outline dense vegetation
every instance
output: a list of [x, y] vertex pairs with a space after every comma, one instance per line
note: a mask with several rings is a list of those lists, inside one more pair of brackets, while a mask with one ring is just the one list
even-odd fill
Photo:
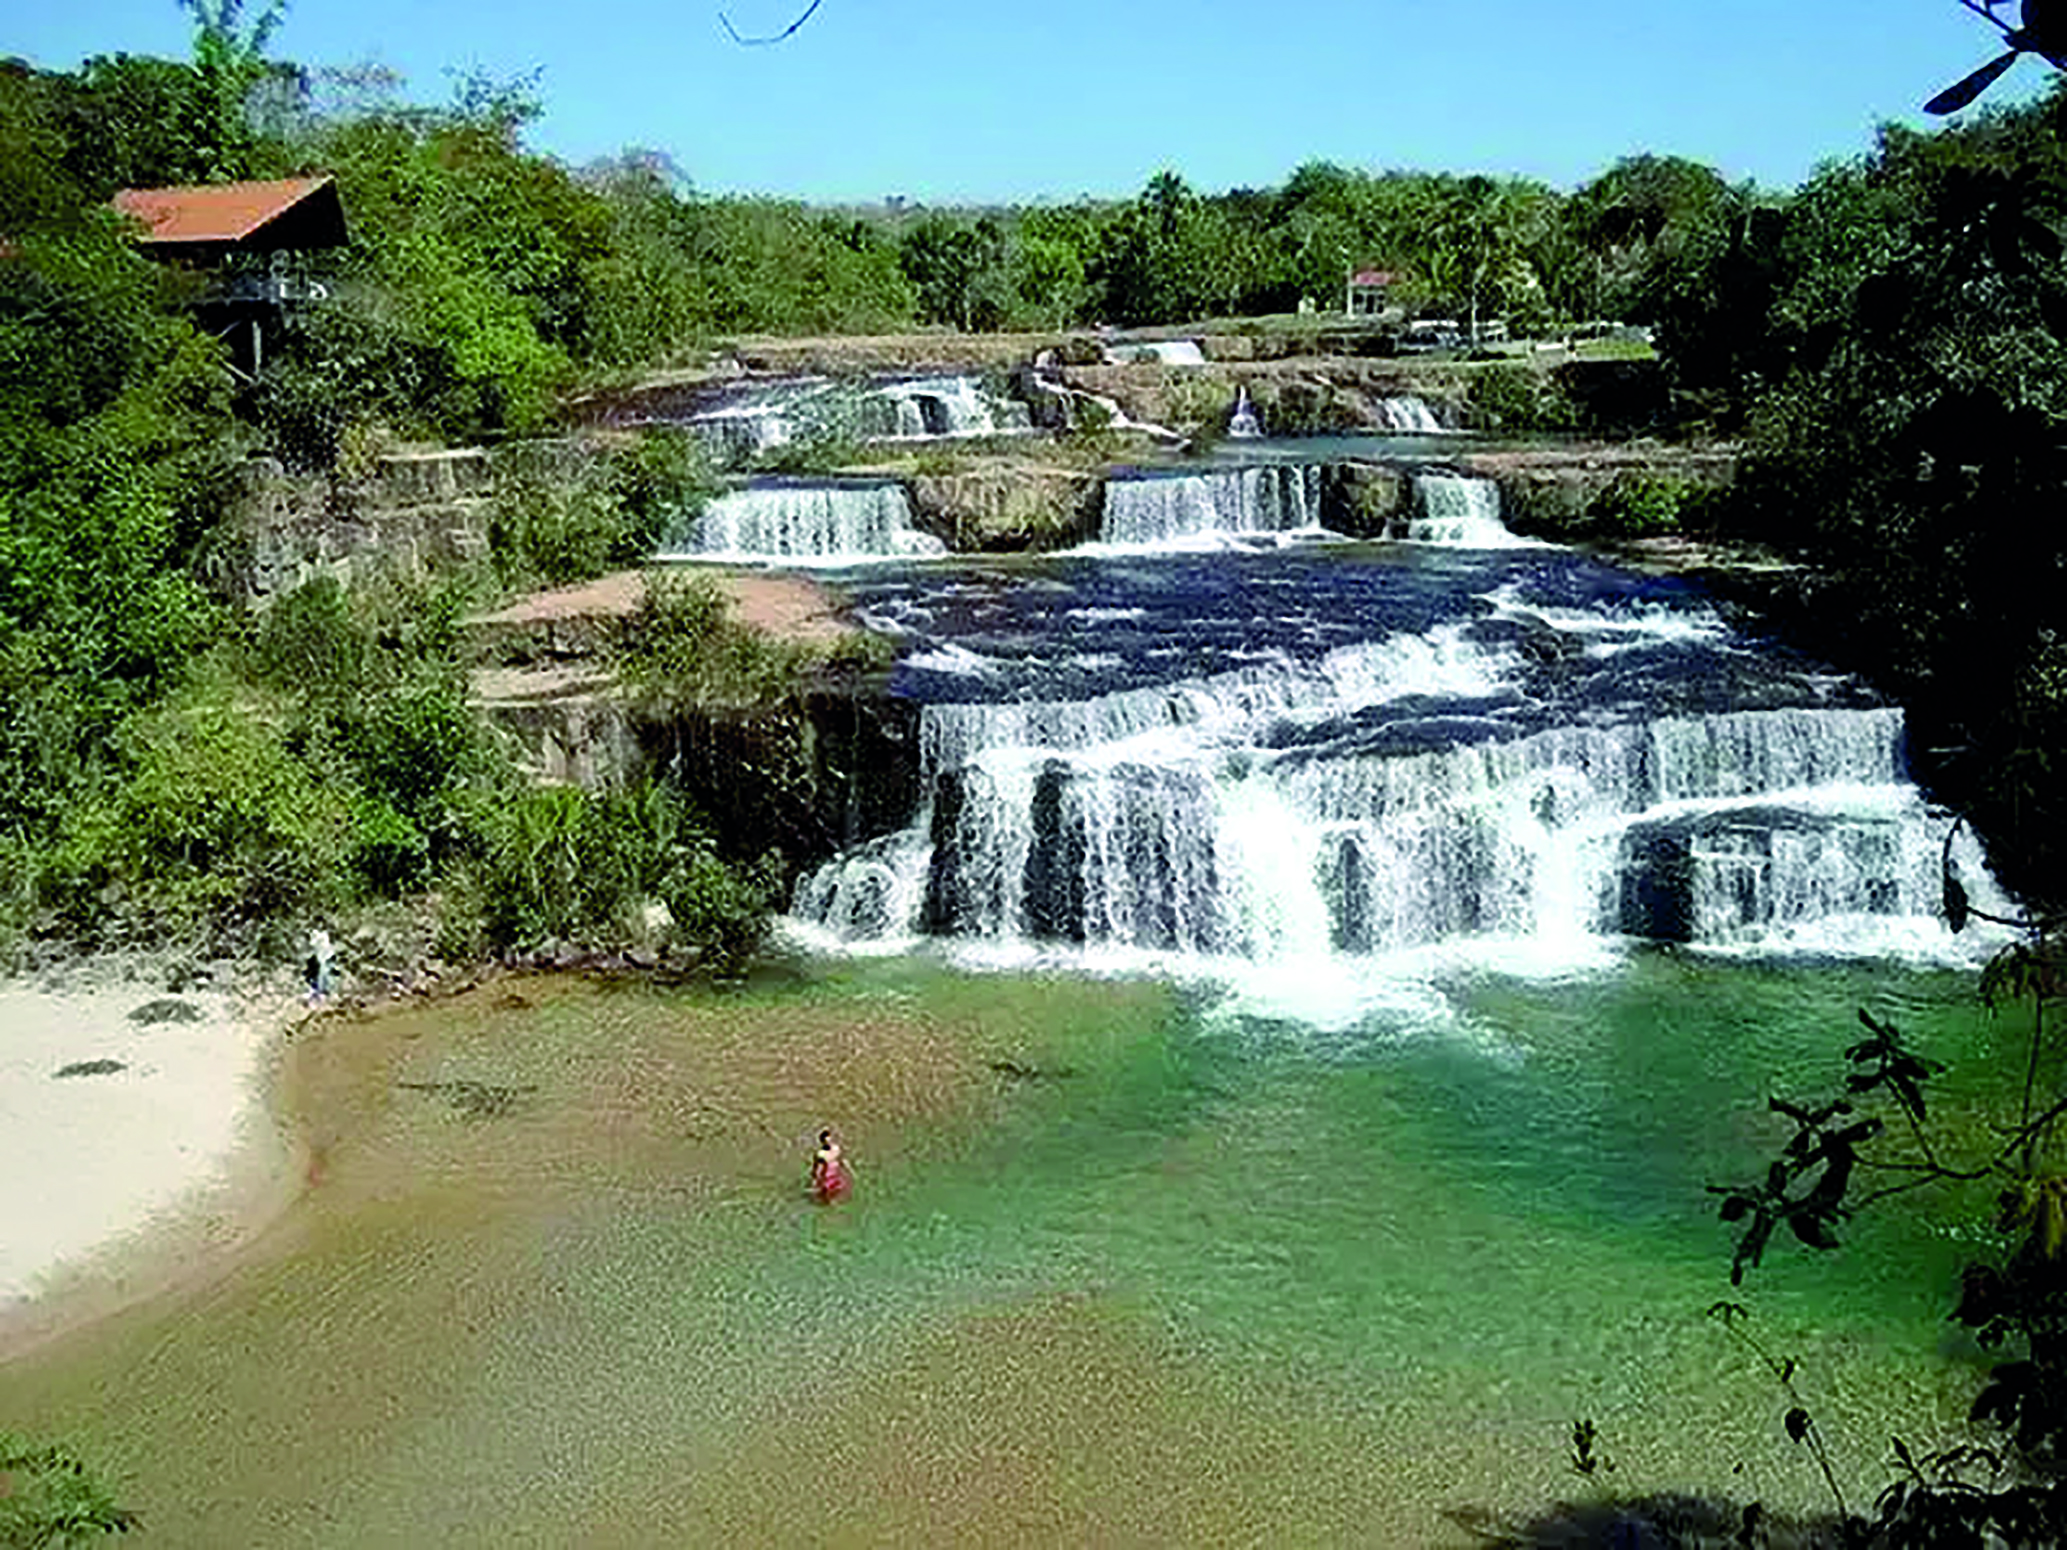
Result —
[[[226, 495], [241, 459], [262, 450], [305, 470], [349, 466], [395, 441], [513, 438], [552, 427], [566, 394], [742, 334], [1169, 324], [1335, 303], [1352, 268], [1387, 269], [1408, 309], [1546, 328], [1609, 315], [1653, 326], [1683, 425], [1742, 438], [1746, 459], [1728, 524], [1808, 562], [1810, 627], [1909, 705], [1921, 771], [1979, 821], [2004, 876], [2042, 907], [2067, 873], [2067, 557], [2066, 93], [1929, 136], [1890, 129], [1875, 151], [1774, 197], [1673, 157], [1633, 156], [1569, 195], [1527, 180], [1301, 166], [1279, 188], [1202, 194], [1168, 171], [1131, 199], [985, 211], [822, 211], [779, 200], [705, 197], [651, 153], [575, 170], [524, 147], [536, 106], [524, 85], [467, 80], [444, 106], [416, 104], [376, 77], [306, 70], [266, 58], [275, 9], [246, 24], [235, 0], [200, 1], [191, 60], [102, 56], [69, 73], [0, 65], [0, 950], [33, 938], [278, 945], [302, 922], [385, 900], [433, 901], [451, 952], [666, 932], [723, 963], [758, 945], [781, 859], [728, 853], [686, 799], [657, 787], [600, 797], [530, 784], [468, 705], [461, 617], [501, 587], [573, 579], [634, 558], [705, 474], [684, 444], [651, 437], [578, 483], [511, 481], [484, 568], [354, 589], [318, 579], [253, 618], [216, 593]], [[295, 261], [330, 300], [304, 309], [254, 381], [192, 319], [196, 278], [142, 258], [106, 201], [119, 187], [332, 172], [352, 222], [349, 246]], [[781, 708], [814, 665], [733, 630], [709, 594], [657, 594], [626, 672], [637, 693], [676, 710], [748, 717]], [[2062, 1193], [2024, 1152], [2014, 1275], [1968, 1290], [1972, 1325], [1995, 1321], [2049, 1389], [2007, 1407], [2026, 1466], [2057, 1480], [2063, 1432], [2059, 1350]], [[1768, 1197], [1747, 1186], [1736, 1217], [1827, 1239], [1835, 1110], [1814, 1121]], [[0, 1465], [35, 1475], [35, 1490], [0, 1491], [0, 1542], [14, 1513], [112, 1513], [61, 1458], [0, 1446]], [[1642, 533], [1678, 520], [1682, 492], [1639, 479], [1603, 498], [1600, 527]], [[1477, 400], [1514, 425], [1550, 416], [1537, 375], [1495, 366], [1477, 378]], [[1898, 1039], [1877, 1028], [1853, 1058], [1875, 1092], [1920, 1121]], [[2023, 988], [2048, 999], [2059, 970], [2037, 952]], [[786, 760], [779, 716], [766, 739], [772, 786]]]
[[[487, 566], [435, 582], [352, 593], [318, 582], [254, 621], [208, 584], [236, 560], [222, 514], [241, 460], [260, 451], [301, 469], [353, 468], [392, 443], [513, 437], [550, 428], [570, 389], [688, 357], [722, 334], [1162, 322], [1334, 296], [1350, 265], [1391, 265], [1407, 299], [1472, 311], [1576, 316], [1639, 297], [1648, 254], [1731, 191], [1700, 168], [1639, 158], [1571, 201], [1535, 184], [1304, 167], [1281, 190], [1202, 197], [1167, 173], [1130, 201], [972, 214], [910, 210], [836, 214], [775, 200], [701, 197], [658, 155], [635, 153], [577, 171], [524, 148], [523, 131], [538, 109], [524, 84], [465, 79], [442, 107], [413, 103], [376, 72], [310, 71], [266, 56], [278, 5], [249, 16], [235, 0], [192, 0], [196, 48], [188, 61], [103, 55], [68, 73], [0, 66], [0, 938], [260, 940], [310, 916], [427, 892], [445, 903], [456, 944], [600, 930], [630, 907], [631, 881], [566, 919], [542, 904], [522, 920], [488, 906], [523, 846], [504, 830], [526, 812], [535, 832], [618, 833], [645, 861], [580, 877], [705, 875], [665, 856], [712, 849], [691, 815], [637, 806], [629, 827], [530, 810], [511, 765], [466, 705], [459, 617], [500, 587], [577, 579], [648, 552], [657, 525], [706, 478], [684, 445], [650, 437], [584, 480], [505, 478]], [[326, 301], [293, 310], [254, 379], [196, 324], [191, 302], [208, 277], [145, 259], [107, 203], [118, 188], [312, 173], [334, 174], [351, 224], [348, 246], [287, 261]], [[705, 892], [757, 910], [771, 873], [758, 856], [739, 856], [741, 887]], [[674, 650], [737, 651], [703, 626], [661, 633]], [[676, 663], [676, 683], [712, 687], [734, 669]], [[761, 714], [771, 681], [797, 682], [803, 665], [759, 672]], [[1645, 211], [1628, 230], [1597, 212], [1634, 202]], [[1511, 416], [1525, 413], [1527, 385], [1507, 384]], [[711, 908], [683, 900], [676, 919], [711, 919]]]

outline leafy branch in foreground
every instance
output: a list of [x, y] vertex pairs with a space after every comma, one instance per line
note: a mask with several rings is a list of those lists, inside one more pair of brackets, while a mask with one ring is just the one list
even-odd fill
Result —
[[[1782, 1224], [1803, 1245], [1823, 1251], [1838, 1248], [1837, 1226], [1860, 1208], [1922, 1187], [1996, 1179], [2001, 1183], [1993, 1227], [2014, 1244], [2001, 1263], [1969, 1262], [1951, 1319], [1968, 1329], [1981, 1346], [2006, 1356], [1991, 1370], [1971, 1408], [1970, 1420], [2006, 1433], [2006, 1450], [1959, 1444], [1919, 1459], [1899, 1437], [1892, 1441], [1898, 1478], [1880, 1494], [1872, 1521], [1847, 1509], [1814, 1422], [1793, 1386], [1794, 1361], [1773, 1356], [1746, 1333], [1742, 1306], [1719, 1302], [1711, 1311], [1756, 1352], [1788, 1395], [1787, 1433], [1811, 1447], [1838, 1508], [1846, 1544], [1897, 1546], [2057, 1545], [2067, 1527], [2067, 1185], [2053, 1150], [2067, 1095], [2042, 1106], [2038, 1088], [2045, 1050], [2045, 1010], [2062, 983], [2058, 955], [2044, 922], [2014, 922], [1976, 910], [1952, 873], [1947, 844], [1945, 913], [1956, 931], [1976, 917], [2021, 926], [2026, 938], [1995, 957], [1982, 977], [1982, 993], [1990, 1008], [2028, 998], [2034, 1011], [2019, 1114], [1978, 1155], [1955, 1161], [1931, 1139], [1926, 1089], [1945, 1066], [1910, 1049], [1896, 1025], [1860, 1011], [1867, 1036], [1846, 1048], [1845, 1097], [1811, 1105], [1771, 1099], [1771, 1109], [1793, 1120], [1795, 1129], [1759, 1184], [1709, 1187], [1722, 1198], [1721, 1218], [1739, 1229], [1730, 1271], [1733, 1285], [1759, 1264]], [[1855, 1106], [1872, 1102], [1893, 1107], [1912, 1146], [1896, 1157], [1879, 1155], [1887, 1121]], [[1854, 1195], [1862, 1169], [1900, 1176], [1895, 1182]]]
[[56, 1550], [138, 1527], [137, 1514], [119, 1507], [109, 1491], [70, 1450], [55, 1445], [33, 1446], [21, 1438], [0, 1431], [0, 1546], [7, 1550]]

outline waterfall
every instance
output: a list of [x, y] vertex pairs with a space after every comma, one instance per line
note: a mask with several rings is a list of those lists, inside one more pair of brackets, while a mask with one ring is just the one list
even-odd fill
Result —
[[783, 559], [834, 563], [944, 552], [938, 540], [911, 528], [909, 500], [901, 484], [784, 485], [756, 486], [715, 497], [705, 505], [687, 534], [663, 545], [658, 558]]
[[718, 410], [696, 416], [684, 422], [688, 430], [702, 442], [721, 463], [734, 463], [747, 460], [763, 452], [786, 444], [793, 439], [793, 426], [779, 409], [765, 404]]
[[[1348, 975], [1416, 973], [1439, 961], [1575, 966], [1622, 940], [1672, 941], [1720, 951], [1961, 955], [1937, 913], [1951, 816], [1932, 810], [1909, 776], [1904, 716], [1863, 686], [1738, 632], [1697, 586], [1620, 572], [1567, 549], [1509, 546], [1230, 549], [1177, 562], [1082, 554], [1034, 564], [875, 572], [854, 581], [862, 613], [907, 641], [895, 682], [920, 703], [906, 826], [823, 867], [797, 889], [794, 915], [849, 943], [895, 944], [922, 933], [999, 952], [1145, 953], [1277, 971], [1327, 958]], [[1282, 466], [1122, 481], [1109, 489], [1108, 530], [1139, 539], [1297, 516], [1315, 470]], [[1950, 840], [1952, 860], [1982, 910], [2012, 912], [1965, 829]], [[1432, 475], [1420, 496], [1425, 509], [1451, 501], [1490, 524], [1484, 482]]]
[[1418, 397], [1401, 396], [1381, 399], [1376, 406], [1380, 426], [1389, 431], [1405, 434], [1439, 434], [1445, 429], [1428, 405]]
[[1262, 425], [1250, 402], [1246, 387], [1241, 385], [1227, 427], [1227, 436], [1232, 439], [1259, 439], [1264, 433]]
[[1104, 352], [1108, 363], [1117, 364], [1151, 361], [1167, 366], [1203, 366], [1207, 362], [1199, 344], [1196, 340], [1177, 340], [1117, 342], [1106, 345]]
[[[1864, 919], [1925, 919], [1935, 912], [1946, 819], [1932, 815], [1905, 775], [1901, 713], [1895, 709], [1750, 711], [1610, 728], [1558, 728], [1523, 738], [1402, 755], [1231, 755], [1259, 723], [1215, 696], [1239, 685], [1197, 685], [1165, 706], [1213, 722], [1168, 739], [1135, 731], [1143, 706], [999, 711], [986, 722], [959, 706], [926, 716], [934, 801], [916, 828], [820, 871], [799, 890], [795, 913], [850, 936], [932, 934], [1263, 958], [1322, 947], [1346, 955], [1384, 953], [1479, 937], [1555, 940], [1622, 935], [1720, 945]], [[1968, 877], [1983, 871], [1971, 843], [1961, 855]], [[1101, 722], [1117, 736], [1072, 746]], [[1006, 740], [975, 748], [977, 725]]]
[[[894, 439], [982, 436], [1029, 429], [1031, 421], [1022, 403], [994, 404], [981, 390], [977, 380], [967, 375], [911, 379], [888, 384], [874, 391], [864, 405], [864, 425], [875, 434]], [[888, 415], [876, 412], [875, 405], [883, 405]]]
[[1499, 487], [1493, 481], [1452, 475], [1423, 473], [1414, 478], [1416, 514], [1409, 520], [1405, 536], [1413, 541], [1483, 548], [1506, 547], [1517, 542], [1502, 523]]
[[1320, 465], [1287, 464], [1172, 476], [1156, 475], [1107, 482], [1101, 537], [1105, 543], [1144, 546], [1165, 545], [1202, 535], [1280, 533], [1320, 528], [1323, 471]]
[[1168, 735], [1233, 746], [1258, 738], [1271, 728], [1416, 697], [1465, 699], [1495, 694], [1505, 660], [1465, 641], [1462, 627], [1451, 623], [1421, 635], [1403, 635], [1341, 647], [1310, 663], [1282, 659], [1203, 679], [1115, 692], [1083, 701], [1024, 701], [929, 705], [921, 720], [922, 777], [929, 783], [940, 773], [974, 762], [990, 749], [1028, 748], [1068, 753]]

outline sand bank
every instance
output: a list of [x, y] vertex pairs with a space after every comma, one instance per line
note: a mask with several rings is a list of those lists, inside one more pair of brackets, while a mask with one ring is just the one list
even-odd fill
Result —
[[0, 982], [0, 1322], [0, 1349], [18, 1345], [162, 1285], [213, 1249], [242, 1241], [291, 1198], [296, 1185], [291, 1147], [269, 1111], [265, 1096], [278, 1037], [301, 1011], [296, 997], [278, 988], [193, 991], [173, 996], [157, 985], [102, 975], [88, 988], [52, 989], [21, 981]]

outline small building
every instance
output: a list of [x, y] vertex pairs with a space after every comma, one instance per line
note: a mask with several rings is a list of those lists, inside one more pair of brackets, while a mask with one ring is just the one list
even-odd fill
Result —
[[330, 175], [196, 186], [120, 190], [112, 200], [113, 207], [139, 224], [137, 246], [150, 256], [209, 272], [211, 280], [195, 306], [204, 327], [230, 342], [242, 368], [255, 377], [263, 363], [265, 332], [277, 329], [287, 307], [324, 298], [322, 286], [293, 279], [286, 268], [288, 255], [345, 245], [349, 239], [341, 199]]
[[1353, 270], [1346, 279], [1345, 311], [1351, 317], [1380, 317], [1386, 312], [1397, 276], [1391, 272], [1372, 269]]

